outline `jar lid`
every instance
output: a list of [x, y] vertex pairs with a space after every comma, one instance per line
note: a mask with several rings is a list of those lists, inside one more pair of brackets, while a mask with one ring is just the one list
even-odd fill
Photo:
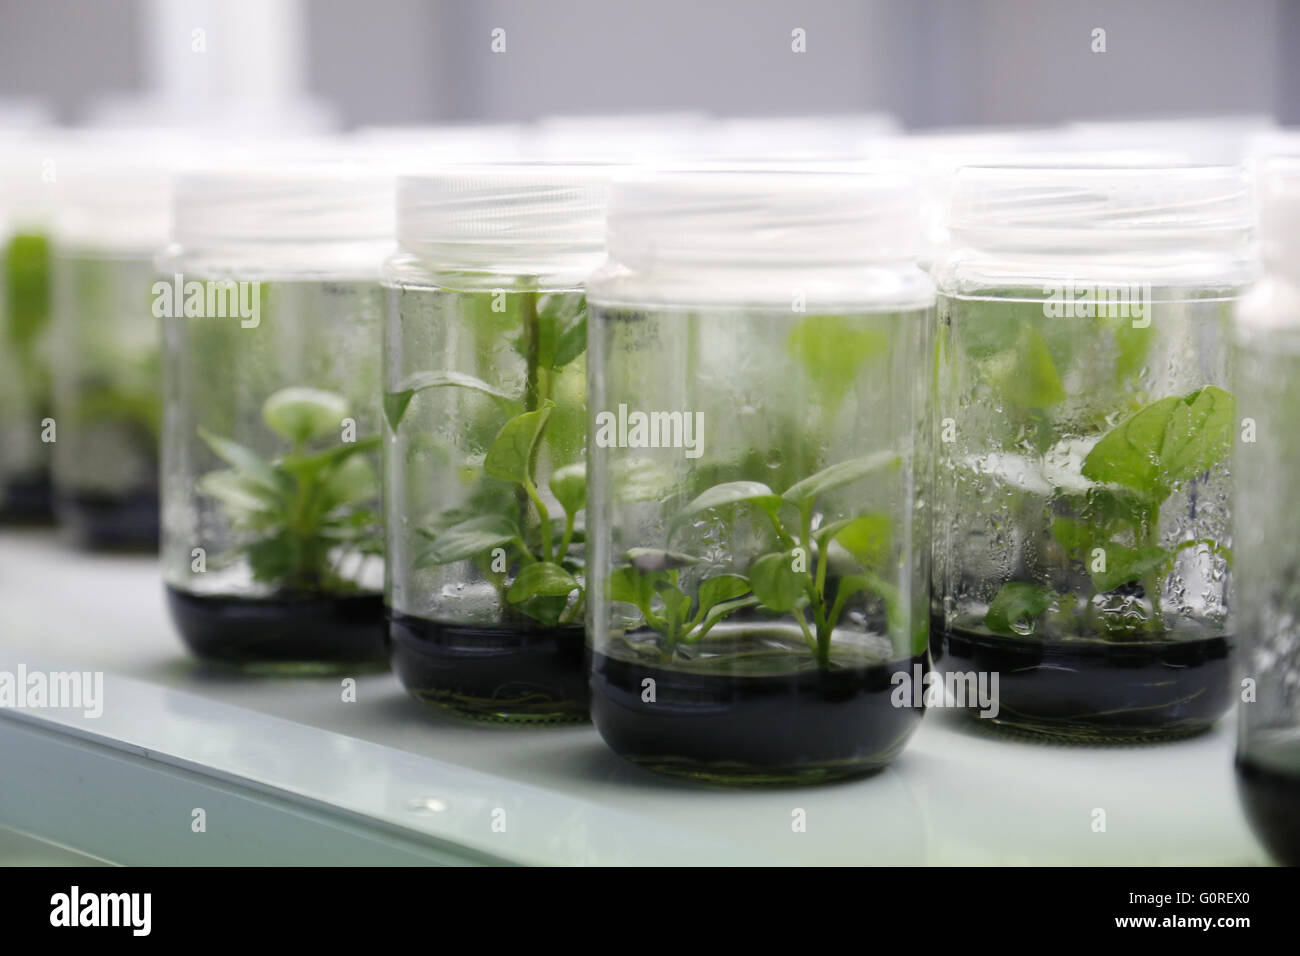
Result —
[[1254, 218], [1249, 180], [1242, 166], [1199, 166], [1081, 167], [1009, 165], [962, 167], [954, 180], [949, 226], [954, 245], [1027, 249], [1045, 253], [1074, 250], [1123, 252], [1134, 245], [1175, 247], [1182, 251], [1248, 245], [1253, 236]]
[[644, 270], [659, 266], [742, 265], [829, 267], [915, 259], [919, 246], [919, 200], [910, 178], [894, 165], [810, 165], [796, 166], [759, 165], [742, 167], [682, 169], [635, 173], [616, 180], [611, 192], [608, 235], [610, 259]]
[[226, 168], [182, 171], [175, 185], [173, 236], [181, 244], [256, 242], [360, 242], [392, 239], [394, 179], [392, 171], [380, 166], [331, 158], [319, 161], [251, 161]]
[[442, 166], [427, 172], [398, 177], [397, 232], [401, 247], [437, 265], [472, 268], [543, 266], [561, 261], [594, 257], [598, 261], [604, 250], [606, 194], [613, 167], [605, 164], [502, 163]]

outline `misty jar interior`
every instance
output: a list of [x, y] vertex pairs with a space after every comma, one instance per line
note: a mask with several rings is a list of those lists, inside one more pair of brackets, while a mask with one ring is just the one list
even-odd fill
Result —
[[819, 782], [879, 769], [901, 751], [923, 715], [922, 684], [928, 670], [926, 596], [928, 565], [921, 483], [926, 461], [926, 345], [933, 316], [933, 287], [911, 261], [915, 209], [905, 183], [890, 174], [715, 171], [638, 176], [613, 186], [609, 219], [610, 263], [591, 283], [588, 569], [592, 718], [606, 743], [620, 756], [653, 770], [716, 784], [754, 785]]
[[380, 506], [382, 292], [380, 271], [391, 240], [391, 180], [326, 165], [188, 174], [177, 185], [175, 244], [160, 260], [164, 295], [163, 567], [171, 616], [188, 647], [200, 657], [251, 667], [310, 671], [383, 661], [383, 549]]
[[1244, 175], [1235, 168], [1119, 169], [988, 168], [962, 169], [955, 183], [952, 245], [934, 268], [939, 289], [935, 424], [933, 626], [935, 663], [947, 675], [998, 675], [998, 706], [977, 719], [1006, 731], [1077, 741], [1157, 740], [1207, 729], [1229, 706], [1231, 546], [1229, 455], [1238, 424], [1228, 362], [1230, 324], [1240, 291], [1253, 275], [1250, 210]]
[[606, 171], [599, 167], [505, 164], [446, 168], [399, 180], [399, 252], [389, 265], [384, 398], [390, 656], [394, 670], [412, 696], [435, 707], [475, 720], [521, 724], [565, 723], [588, 718], [583, 623], [586, 606], [586, 434], [587, 310], [584, 282], [603, 258], [603, 217]]
[[1279, 864], [1300, 865], [1300, 686], [1300, 546], [1291, 530], [1300, 508], [1300, 434], [1295, 425], [1300, 406], [1300, 159], [1273, 158], [1259, 165], [1261, 237], [1268, 275], [1243, 301], [1236, 335], [1235, 368], [1242, 422], [1249, 423], [1234, 450], [1236, 619], [1240, 638], [1237, 785], [1251, 827]]
[[160, 329], [154, 313], [155, 254], [167, 242], [170, 190], [168, 171], [145, 160], [106, 160], [100, 155], [93, 170], [87, 161], [65, 164], [63, 207], [56, 227], [52, 265], [53, 278], [55, 415], [59, 429], [53, 461], [55, 503], [60, 525], [76, 544], [95, 549], [155, 550], [159, 541], [159, 436], [161, 425]]

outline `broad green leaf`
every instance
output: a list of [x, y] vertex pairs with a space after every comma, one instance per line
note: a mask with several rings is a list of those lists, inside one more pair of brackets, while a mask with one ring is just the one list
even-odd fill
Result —
[[1096, 482], [1121, 485], [1135, 490], [1158, 502], [1169, 496], [1173, 487], [1212, 468], [1226, 457], [1231, 448], [1231, 430], [1236, 400], [1232, 395], [1214, 386], [1208, 386], [1182, 397], [1171, 396], [1149, 404], [1109, 431], [1093, 448], [1083, 462], [1082, 475]]
[[383, 402], [385, 415], [391, 428], [396, 429], [412, 399], [419, 392], [438, 387], [455, 387], [473, 390], [489, 396], [504, 403], [517, 403], [520, 397], [489, 384], [474, 376], [452, 370], [422, 371], [407, 377], [401, 384], [402, 388], [384, 395]]
[[507, 592], [508, 600], [512, 603], [519, 604], [536, 597], [562, 597], [568, 595], [581, 586], [575, 577], [559, 565], [551, 562], [537, 562], [523, 567]]
[[1106, 571], [1091, 572], [1091, 557], [1084, 558], [1089, 568], [1095, 590], [1099, 593], [1104, 593], [1162, 570], [1169, 558], [1168, 552], [1163, 548], [1151, 546], [1134, 549], [1114, 543], [1102, 545], [1105, 555]]
[[676, 480], [671, 470], [659, 463], [649, 459], [637, 458], [616, 460], [610, 467], [610, 480], [615, 500], [621, 503], [631, 503], [660, 500], [671, 494], [676, 489]]
[[539, 595], [511, 605], [514, 610], [548, 627], [554, 627], [558, 625], [561, 617], [567, 607], [569, 600], [568, 596], [543, 596]]
[[216, 455], [251, 481], [275, 495], [281, 495], [292, 491], [292, 481], [288, 475], [278, 470], [255, 452], [235, 442], [212, 434], [200, 428], [198, 434]]
[[326, 490], [330, 503], [330, 507], [336, 507], [342, 504], [361, 502], [376, 497], [379, 493], [379, 483], [374, 470], [364, 458], [352, 456], [345, 459], [326, 479]]
[[502, 480], [523, 484], [531, 482], [532, 455], [555, 403], [547, 401], [542, 408], [516, 416], [505, 424], [485, 456], [484, 469], [487, 474]]
[[700, 563], [699, 559], [683, 553], [659, 549], [641, 548], [634, 548], [626, 552], [626, 556], [636, 570], [642, 573], [677, 569]]
[[785, 500], [801, 508], [812, 503], [822, 494], [862, 479], [880, 469], [900, 466], [902, 458], [898, 454], [888, 451], [881, 451], [857, 458], [839, 462], [792, 485], [780, 496]]
[[261, 484], [253, 480], [245, 473], [233, 470], [220, 470], [207, 473], [199, 478], [197, 485], [200, 492], [216, 499], [224, 506], [234, 512], [243, 515], [272, 512], [280, 507], [282, 499]]
[[770, 511], [775, 511], [781, 500], [768, 486], [760, 482], [742, 480], [722, 483], [707, 489], [690, 502], [674, 519], [674, 523], [678, 524], [703, 511], [743, 502], [750, 502]]
[[873, 327], [865, 317], [830, 314], [806, 316], [797, 323], [789, 336], [787, 347], [803, 367], [813, 390], [824, 404], [831, 407], [837, 406], [851, 388], [867, 359], [888, 353], [890, 343], [889, 335], [882, 327]]
[[750, 585], [745, 577], [733, 574], [723, 574], [708, 578], [701, 583], [698, 592], [698, 607], [696, 613], [697, 620], [716, 605], [742, 596], [750, 592]]
[[331, 433], [341, 432], [343, 421], [349, 414], [349, 404], [344, 397], [333, 392], [306, 387], [289, 387], [276, 392], [267, 398], [262, 407], [263, 419], [272, 430], [297, 445]]
[[[559, 369], [567, 365], [584, 352], [586, 347], [587, 309], [584, 292], [576, 291], [560, 293], [544, 293], [536, 296], [536, 318], [539, 342], [537, 357], [538, 367]], [[527, 342], [522, 337], [517, 347], [526, 356]]]
[[1004, 584], [992, 601], [985, 617], [985, 626], [996, 633], [1009, 634], [1027, 634], [1031, 632], [1034, 620], [1046, 612], [1057, 597], [1049, 588], [1033, 583], [1012, 581]]
[[354, 442], [343, 443], [327, 450], [308, 455], [287, 455], [280, 462], [282, 468], [293, 475], [310, 480], [323, 471], [342, 465], [347, 460], [358, 455], [378, 450], [381, 444], [381, 438], [377, 435], [360, 439]]
[[749, 577], [753, 593], [762, 605], [772, 611], [782, 612], [792, 610], [804, 594], [807, 575], [793, 570], [794, 556], [790, 551], [765, 555], [756, 560], [750, 568]]
[[614, 570], [610, 576], [610, 600], [631, 604], [642, 610], [643, 614], [648, 611], [651, 598], [660, 582], [668, 581], [667, 572], [642, 573], [633, 567], [623, 567]]
[[469, 519], [451, 527], [436, 536], [432, 544], [416, 561], [417, 568], [442, 565], [466, 559], [483, 553], [493, 548], [503, 546], [519, 538], [518, 528], [507, 519], [499, 515], [488, 515]]
[[576, 463], [556, 470], [551, 475], [549, 486], [552, 493], [568, 514], [575, 514], [584, 508], [586, 492], [586, 463]]
[[669, 620], [678, 623], [684, 622], [690, 612], [690, 598], [669, 581], [659, 581], [655, 587], [655, 591], [664, 604], [665, 611]]
[[687, 640], [698, 640], [706, 636], [713, 626], [734, 612], [743, 608], [756, 606], [760, 603], [754, 595], [747, 596], [715, 604], [708, 609], [694, 634], [690, 636]]
[[1066, 399], [1066, 394], [1050, 350], [1042, 332], [1032, 324], [1024, 323], [1020, 328], [1015, 346], [986, 360], [983, 367], [990, 384], [1010, 403], [1021, 408], [1049, 408]]
[[872, 513], [853, 519], [834, 535], [833, 539], [848, 551], [864, 568], [878, 568], [888, 560], [891, 548], [892, 524], [890, 516], [879, 513]]

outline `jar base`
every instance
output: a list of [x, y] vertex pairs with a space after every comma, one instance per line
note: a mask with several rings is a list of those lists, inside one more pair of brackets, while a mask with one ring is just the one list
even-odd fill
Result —
[[16, 526], [21, 525], [48, 525], [54, 523], [53, 494], [48, 474], [32, 472], [12, 476], [5, 481], [3, 489], [0, 493], [0, 524]]
[[1230, 639], [1224, 636], [1177, 639], [1162, 637], [1136, 641], [1058, 640], [1014, 637], [957, 629], [942, 631], [937, 622], [933, 628], [936, 669], [946, 675], [958, 672], [998, 675], [996, 716], [982, 718], [972, 706], [966, 708], [979, 727], [1003, 735], [1060, 743], [1091, 744], [1133, 744], [1167, 742], [1206, 732], [1231, 706]]
[[57, 497], [57, 514], [60, 527], [65, 529], [73, 542], [79, 547], [93, 551], [156, 553], [159, 542], [159, 502], [156, 489], [144, 489], [121, 495], [98, 493], [60, 493]]
[[894, 674], [929, 671], [927, 654], [903, 661], [749, 676], [681, 670], [594, 653], [592, 668], [592, 717], [605, 742], [621, 757], [653, 771], [716, 786], [753, 787], [819, 784], [869, 774], [883, 768], [901, 751], [923, 716], [923, 706], [896, 706]]
[[548, 627], [488, 627], [455, 625], [389, 611], [389, 657], [394, 671], [410, 695], [434, 709], [478, 722], [525, 726], [585, 723], [588, 718], [588, 693], [585, 663], [585, 634], [583, 626]]
[[1300, 816], [1296, 811], [1300, 804], [1300, 746], [1292, 746], [1286, 759], [1290, 772], [1284, 772], [1277, 766], [1252, 759], [1248, 756], [1239, 754], [1236, 763], [1236, 775], [1238, 794], [1253, 832], [1277, 862], [1286, 866], [1300, 866]]
[[171, 617], [188, 649], [200, 659], [265, 673], [310, 675], [351, 670], [359, 666], [382, 666], [384, 659], [383, 598], [379, 594], [307, 594], [279, 597], [256, 598], [197, 594], [166, 585], [167, 601]]

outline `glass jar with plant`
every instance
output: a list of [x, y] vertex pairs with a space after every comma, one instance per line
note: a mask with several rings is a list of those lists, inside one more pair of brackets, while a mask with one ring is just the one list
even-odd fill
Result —
[[49, 144], [20, 137], [0, 144], [0, 523], [46, 523], [53, 517], [50, 484], [51, 447], [49, 425], [53, 410], [50, 364], [50, 236], [54, 186], [43, 162]]
[[157, 158], [112, 157], [102, 151], [63, 165], [63, 201], [55, 230], [53, 254], [55, 414], [61, 432], [54, 446], [54, 485], [59, 524], [81, 545], [92, 548], [156, 549], [158, 536], [158, 447], [161, 412], [160, 333], [154, 311], [155, 253], [166, 242], [171, 195], [169, 171]]
[[587, 695], [584, 665], [586, 429], [585, 393], [587, 314], [583, 283], [603, 255], [604, 167], [502, 164], [461, 167], [401, 179], [398, 204], [400, 252], [389, 264], [384, 403], [390, 656], [395, 671], [414, 698], [472, 720], [542, 725], [587, 719]]
[[1238, 676], [1243, 679], [1236, 764], [1237, 788], [1252, 829], [1279, 863], [1300, 867], [1300, 675], [1300, 645], [1295, 624], [1300, 614], [1300, 544], [1293, 532], [1300, 509], [1300, 433], [1295, 426], [1300, 409], [1300, 157], [1262, 157], [1258, 169], [1261, 244], [1268, 273], [1245, 298], [1239, 312], [1234, 353], [1240, 419], [1250, 424], [1236, 445], [1234, 457], [1234, 539], [1237, 631], [1242, 637]]
[[311, 671], [383, 660], [383, 553], [379, 511], [380, 379], [383, 292], [378, 275], [391, 238], [391, 179], [327, 163], [269, 166], [187, 174], [178, 179], [174, 231], [177, 243], [161, 258], [163, 334], [163, 566], [171, 615], [188, 647], [200, 657], [253, 667]]
[[891, 172], [715, 170], [637, 175], [613, 186], [609, 218], [610, 263], [592, 281], [588, 527], [592, 718], [613, 751], [650, 769], [713, 783], [752, 785], [816, 782], [878, 770], [902, 749], [923, 715], [921, 688], [928, 669], [926, 514], [920, 489], [926, 467], [927, 395], [921, 367], [933, 313], [933, 287], [914, 264], [917, 208], [906, 180]]
[[1211, 725], [1229, 706], [1229, 586], [1232, 561], [1227, 461], [1237, 421], [1226, 361], [1228, 324], [1240, 289], [1251, 279], [1249, 202], [1241, 170], [1228, 168], [966, 168], [956, 176], [951, 247], [935, 268], [939, 298], [933, 610], [936, 666], [948, 673], [998, 673], [999, 707], [988, 723], [1013, 732], [1079, 741], [1153, 740], [1195, 733]]

